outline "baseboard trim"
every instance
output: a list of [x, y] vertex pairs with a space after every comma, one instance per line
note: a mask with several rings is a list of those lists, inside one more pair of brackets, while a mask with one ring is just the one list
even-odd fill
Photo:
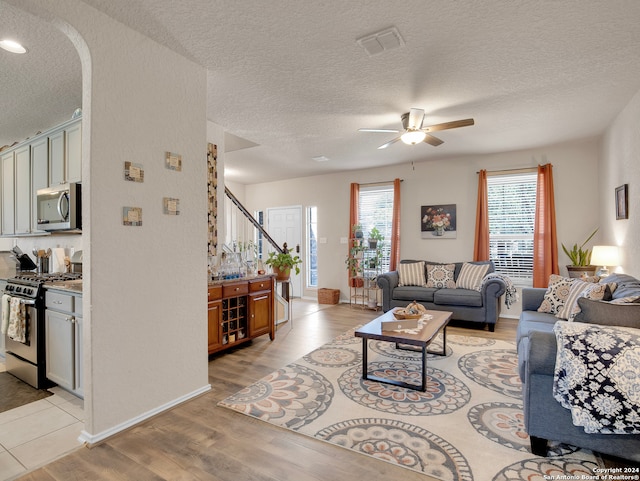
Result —
[[112, 436], [130, 428], [148, 419], [164, 412], [176, 406], [205, 393], [211, 390], [211, 385], [207, 384], [201, 388], [179, 397], [171, 401], [139, 415], [113, 427], [96, 434], [91, 434], [82, 429], [78, 441], [90, 447]]

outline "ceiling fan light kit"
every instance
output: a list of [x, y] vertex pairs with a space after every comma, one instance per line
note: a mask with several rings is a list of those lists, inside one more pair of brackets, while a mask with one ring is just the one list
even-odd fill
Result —
[[[400, 140], [407, 145], [414, 145], [424, 142], [436, 147], [444, 142], [442, 140], [428, 133], [431, 132], [456, 128], [474, 125], [474, 120], [472, 118], [442, 123], [424, 127], [423, 126], [424, 117], [425, 113], [423, 109], [418, 109], [412, 108], [410, 111], [401, 115], [401, 120], [404, 131], [401, 135], [381, 145], [378, 149], [384, 149]], [[374, 129], [364, 128], [358, 130], [364, 132], [394, 132], [398, 133], [401, 131], [386, 129]]]
[[402, 134], [401, 137], [402, 142], [408, 145], [414, 145], [423, 142], [426, 136], [426, 133], [420, 130], [409, 130]]

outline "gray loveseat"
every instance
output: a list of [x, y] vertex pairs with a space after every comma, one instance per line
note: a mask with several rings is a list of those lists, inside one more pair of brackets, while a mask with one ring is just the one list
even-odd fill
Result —
[[[382, 308], [385, 313], [395, 307], [404, 307], [413, 301], [417, 301], [428, 309], [453, 312], [452, 319], [487, 324], [490, 331], [494, 331], [500, 311], [500, 298], [506, 291], [506, 284], [501, 278], [493, 278], [482, 284], [480, 290], [461, 288], [437, 288], [412, 285], [400, 285], [400, 276], [398, 271], [392, 271], [378, 276], [377, 283], [382, 291]], [[491, 260], [481, 262], [471, 262], [467, 264], [480, 265], [488, 265], [487, 273], [493, 273], [495, 269]], [[454, 281], [458, 281], [463, 262], [455, 262]], [[425, 280], [427, 276], [426, 265], [439, 266], [447, 264], [425, 261], [421, 261], [425, 263]], [[414, 260], [402, 260], [401, 264], [421, 262]]]
[[[602, 453], [633, 460], [640, 461], [640, 435], [628, 434], [587, 434], [582, 427], [573, 425], [571, 412], [562, 406], [553, 396], [553, 387], [557, 345], [553, 328], [558, 319], [555, 315], [537, 311], [543, 301], [546, 289], [542, 288], [525, 288], [522, 292], [522, 313], [519, 321], [517, 333], [518, 367], [522, 383], [524, 418], [525, 427], [530, 437], [532, 453], [546, 457], [548, 440], [564, 443]], [[640, 328], [640, 304], [622, 305], [582, 298], [577, 300], [581, 310], [573, 321], [594, 324]], [[618, 286], [613, 292], [612, 299], [618, 299], [640, 295], [640, 281], [632, 276], [621, 274], [613, 274], [607, 278], [607, 282], [616, 282]]]

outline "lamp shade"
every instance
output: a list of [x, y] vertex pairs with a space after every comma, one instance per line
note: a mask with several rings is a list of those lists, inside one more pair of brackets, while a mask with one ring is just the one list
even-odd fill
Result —
[[414, 145], [423, 141], [426, 137], [426, 133], [422, 131], [418, 130], [406, 130], [408, 131], [401, 135], [401, 139], [405, 144]]
[[615, 246], [594, 246], [592, 250], [591, 261], [591, 265], [600, 266], [617, 266], [620, 264], [619, 247]]

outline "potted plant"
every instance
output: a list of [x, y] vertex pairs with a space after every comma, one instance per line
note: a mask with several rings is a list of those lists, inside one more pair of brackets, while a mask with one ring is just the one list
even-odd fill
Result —
[[281, 281], [288, 281], [290, 277], [290, 273], [293, 268], [295, 271], [296, 275], [300, 273], [300, 265], [302, 261], [297, 255], [293, 256], [286, 250], [282, 253], [276, 252], [271, 252], [265, 263], [266, 264], [272, 267], [274, 274], [276, 274], [276, 280]]
[[362, 226], [359, 224], [354, 224], [352, 227], [352, 231], [355, 239], [362, 239], [363, 237], [363, 233]]
[[562, 249], [569, 258], [572, 264], [566, 266], [568, 271], [569, 277], [574, 278], [578, 278], [584, 275], [594, 275], [595, 273], [596, 267], [590, 265], [591, 257], [591, 249], [584, 249], [584, 246], [591, 240], [598, 230], [597, 227], [590, 236], [579, 246], [575, 244], [569, 249], [562, 243]]
[[363, 247], [361, 242], [356, 242], [350, 249], [345, 261], [350, 277], [350, 287], [362, 287], [364, 284], [364, 279], [359, 275], [363, 273], [362, 258]]
[[378, 242], [380, 242], [384, 240], [384, 238], [379, 230], [374, 226], [370, 231], [368, 240], [370, 249], [376, 249], [378, 244]]

